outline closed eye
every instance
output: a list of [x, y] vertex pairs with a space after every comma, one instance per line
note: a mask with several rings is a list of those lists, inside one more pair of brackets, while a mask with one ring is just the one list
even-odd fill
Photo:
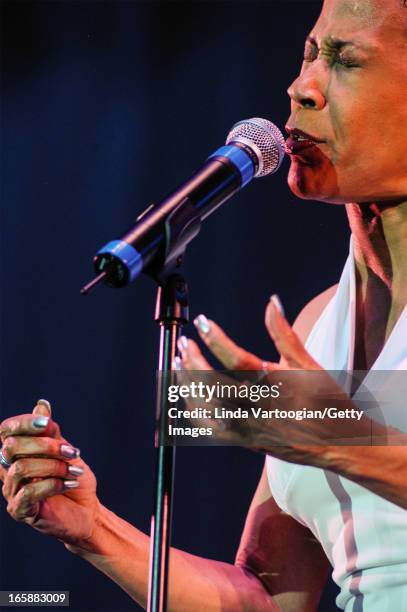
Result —
[[304, 61], [309, 63], [314, 61], [318, 58], [320, 54], [323, 55], [331, 66], [336, 64], [346, 68], [355, 68], [360, 66], [360, 64], [354, 56], [353, 44], [348, 41], [343, 41], [330, 37], [324, 40], [320, 49], [318, 46], [316, 39], [311, 36], [307, 38], [304, 51]]
[[304, 51], [304, 61], [308, 62], [312, 62], [318, 58], [318, 52], [319, 54], [318, 47], [314, 44], [313, 44], [308, 41], [307, 42]]
[[339, 53], [336, 58], [336, 62], [341, 65], [348, 68], [354, 68], [359, 67], [359, 65], [354, 58], [350, 56], [345, 53]]

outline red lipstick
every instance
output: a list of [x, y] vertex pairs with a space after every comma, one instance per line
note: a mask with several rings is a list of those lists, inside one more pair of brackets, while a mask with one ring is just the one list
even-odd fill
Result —
[[296, 155], [320, 143], [323, 143], [324, 141], [299, 129], [295, 128], [285, 127], [288, 134], [288, 137], [286, 141], [286, 153], [290, 155]]

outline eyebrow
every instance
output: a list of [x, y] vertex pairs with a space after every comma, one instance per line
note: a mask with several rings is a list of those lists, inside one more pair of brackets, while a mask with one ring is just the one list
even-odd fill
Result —
[[[367, 44], [363, 44], [351, 41], [343, 40], [333, 36], [327, 36], [323, 41], [323, 43], [334, 49], [339, 50], [347, 46], [352, 46], [367, 51], [375, 49], [372, 45]], [[311, 35], [306, 37], [306, 41], [318, 47], [317, 41], [315, 37]]]

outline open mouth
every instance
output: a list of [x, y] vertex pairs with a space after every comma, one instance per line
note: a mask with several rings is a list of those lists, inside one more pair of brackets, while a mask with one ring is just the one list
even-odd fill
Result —
[[323, 143], [324, 141], [307, 133], [295, 128], [296, 129], [288, 128], [287, 126], [288, 137], [286, 141], [286, 153], [289, 155], [296, 155], [312, 147], [314, 147], [318, 144]]

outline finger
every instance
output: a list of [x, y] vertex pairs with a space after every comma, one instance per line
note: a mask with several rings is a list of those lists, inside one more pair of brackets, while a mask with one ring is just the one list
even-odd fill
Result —
[[0, 464], [0, 481], [3, 482], [4, 482], [7, 476], [8, 470], [7, 468]]
[[60, 437], [60, 432], [59, 427], [49, 416], [30, 414], [23, 414], [4, 420], [0, 425], [0, 437], [3, 443], [9, 436], [37, 436]]
[[46, 416], [50, 417], [52, 413], [50, 401], [49, 403], [48, 400], [43, 399], [39, 399], [36, 405], [33, 410], [33, 414], [37, 415], [38, 416]]
[[283, 360], [283, 364], [288, 366], [289, 368], [298, 369], [317, 370], [321, 369], [320, 365], [311, 357], [304, 347], [300, 339], [288, 323], [283, 314], [281, 304], [277, 296], [272, 296], [269, 303], [266, 308], [265, 319], [265, 324], [274, 343]]
[[10, 514], [16, 521], [33, 522], [39, 510], [39, 503], [49, 497], [60, 494], [64, 491], [79, 487], [79, 481], [63, 480], [56, 478], [51, 478], [43, 480], [25, 485], [9, 502], [7, 509]]
[[224, 332], [214, 321], [208, 320], [205, 316], [201, 314], [193, 321], [201, 338], [211, 351], [226, 368], [230, 370], [262, 370], [262, 360], [239, 346], [230, 338]]
[[283, 369], [283, 365], [280, 363], [266, 361], [262, 361], [262, 370], [265, 374], [269, 372], [279, 371]]
[[55, 458], [69, 460], [79, 458], [80, 450], [64, 442], [47, 437], [21, 436], [10, 436], [5, 439], [2, 449], [3, 455], [10, 464], [22, 457], [33, 456], [43, 458]]
[[10, 468], [7, 473], [2, 492], [6, 499], [16, 495], [19, 489], [30, 480], [35, 478], [46, 479], [54, 477], [64, 479], [73, 479], [84, 474], [84, 468], [80, 465], [71, 465], [64, 460], [54, 459], [22, 458], [15, 461]]
[[182, 357], [182, 368], [189, 370], [212, 370], [212, 368], [203, 355], [196, 342], [183, 336], [181, 336], [178, 341], [177, 345]]

